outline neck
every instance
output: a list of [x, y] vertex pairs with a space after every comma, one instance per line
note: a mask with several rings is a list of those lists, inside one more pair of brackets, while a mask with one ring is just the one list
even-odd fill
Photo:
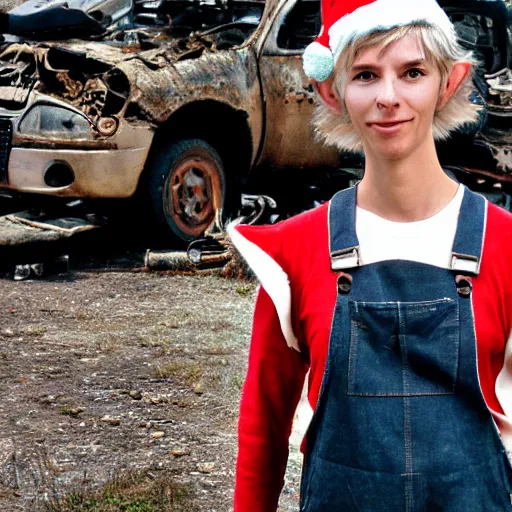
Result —
[[395, 222], [412, 222], [426, 219], [441, 211], [453, 198], [459, 186], [445, 174], [438, 160], [433, 140], [403, 159], [383, 159], [381, 155], [374, 155], [370, 152], [365, 152], [366, 162], [364, 178], [358, 186], [357, 199], [358, 206], [379, 216]]

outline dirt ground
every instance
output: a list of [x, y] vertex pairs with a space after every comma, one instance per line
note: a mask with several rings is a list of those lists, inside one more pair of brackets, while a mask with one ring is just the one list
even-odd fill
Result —
[[[209, 275], [189, 276], [152, 272], [107, 272], [101, 269], [76, 270], [64, 276], [16, 283], [9, 276], [0, 280], [0, 418], [0, 507], [6, 511], [122, 510], [129, 512], [152, 512], [163, 510], [232, 511], [233, 478], [236, 453], [236, 428], [240, 391], [244, 380], [256, 284]], [[287, 481], [282, 497], [281, 510], [296, 510], [300, 457], [293, 446]], [[111, 486], [99, 497], [98, 490], [120, 475], [127, 475], [132, 484], [127, 497]], [[164, 481], [158, 500], [140, 498], [142, 488]]]

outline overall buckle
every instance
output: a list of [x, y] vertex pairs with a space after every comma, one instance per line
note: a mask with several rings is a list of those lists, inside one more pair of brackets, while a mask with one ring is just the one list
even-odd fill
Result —
[[334, 271], [345, 270], [343, 269], [358, 267], [360, 264], [360, 259], [359, 246], [354, 246], [356, 247], [352, 247], [331, 252], [331, 269]]
[[477, 275], [479, 271], [480, 262], [478, 257], [470, 255], [455, 253], [454, 251], [452, 254], [451, 269], [458, 272], [465, 272]]

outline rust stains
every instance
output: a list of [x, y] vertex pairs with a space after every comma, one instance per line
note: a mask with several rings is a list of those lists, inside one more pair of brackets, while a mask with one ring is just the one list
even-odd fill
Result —
[[[212, 99], [221, 101], [235, 108], [241, 108], [249, 90], [255, 84], [247, 82], [249, 48], [218, 52], [219, 45], [224, 50], [227, 43], [220, 34], [192, 34], [189, 38], [177, 39], [164, 38], [160, 32], [153, 34], [156, 48], [137, 50], [133, 45], [120, 47], [102, 42], [80, 42], [42, 43], [31, 45], [15, 43], [3, 47], [0, 54], [0, 107], [11, 108], [13, 100], [20, 104], [20, 109], [27, 103], [30, 92], [40, 92], [64, 101], [80, 110], [96, 125], [102, 117], [125, 116], [128, 121], [141, 121], [158, 124], [163, 122], [180, 106], [195, 99]], [[257, 80], [256, 71], [250, 80]], [[109, 132], [102, 129], [99, 134]]]

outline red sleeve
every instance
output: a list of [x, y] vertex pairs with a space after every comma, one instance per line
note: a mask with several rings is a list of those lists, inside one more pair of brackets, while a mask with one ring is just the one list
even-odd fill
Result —
[[[477, 343], [478, 361], [478, 369], [481, 388], [486, 402], [493, 413], [504, 414], [504, 409], [511, 410], [512, 405], [501, 402], [497, 394], [497, 380], [500, 373], [504, 368], [508, 374], [508, 365], [504, 365], [504, 358], [507, 341], [512, 339], [512, 274], [511, 270], [512, 250], [512, 239], [510, 235], [512, 228], [512, 215], [494, 204], [489, 204], [481, 267], [479, 276], [473, 280], [473, 303]], [[505, 395], [501, 392], [501, 400], [505, 399]]]
[[289, 348], [283, 336], [274, 305], [267, 293], [261, 288], [258, 297], [255, 310], [247, 376], [242, 393], [239, 422], [238, 453], [235, 490], [235, 512], [275, 512], [283, 484], [288, 455], [288, 444], [294, 415], [301, 393], [308, 367], [297, 351]]

